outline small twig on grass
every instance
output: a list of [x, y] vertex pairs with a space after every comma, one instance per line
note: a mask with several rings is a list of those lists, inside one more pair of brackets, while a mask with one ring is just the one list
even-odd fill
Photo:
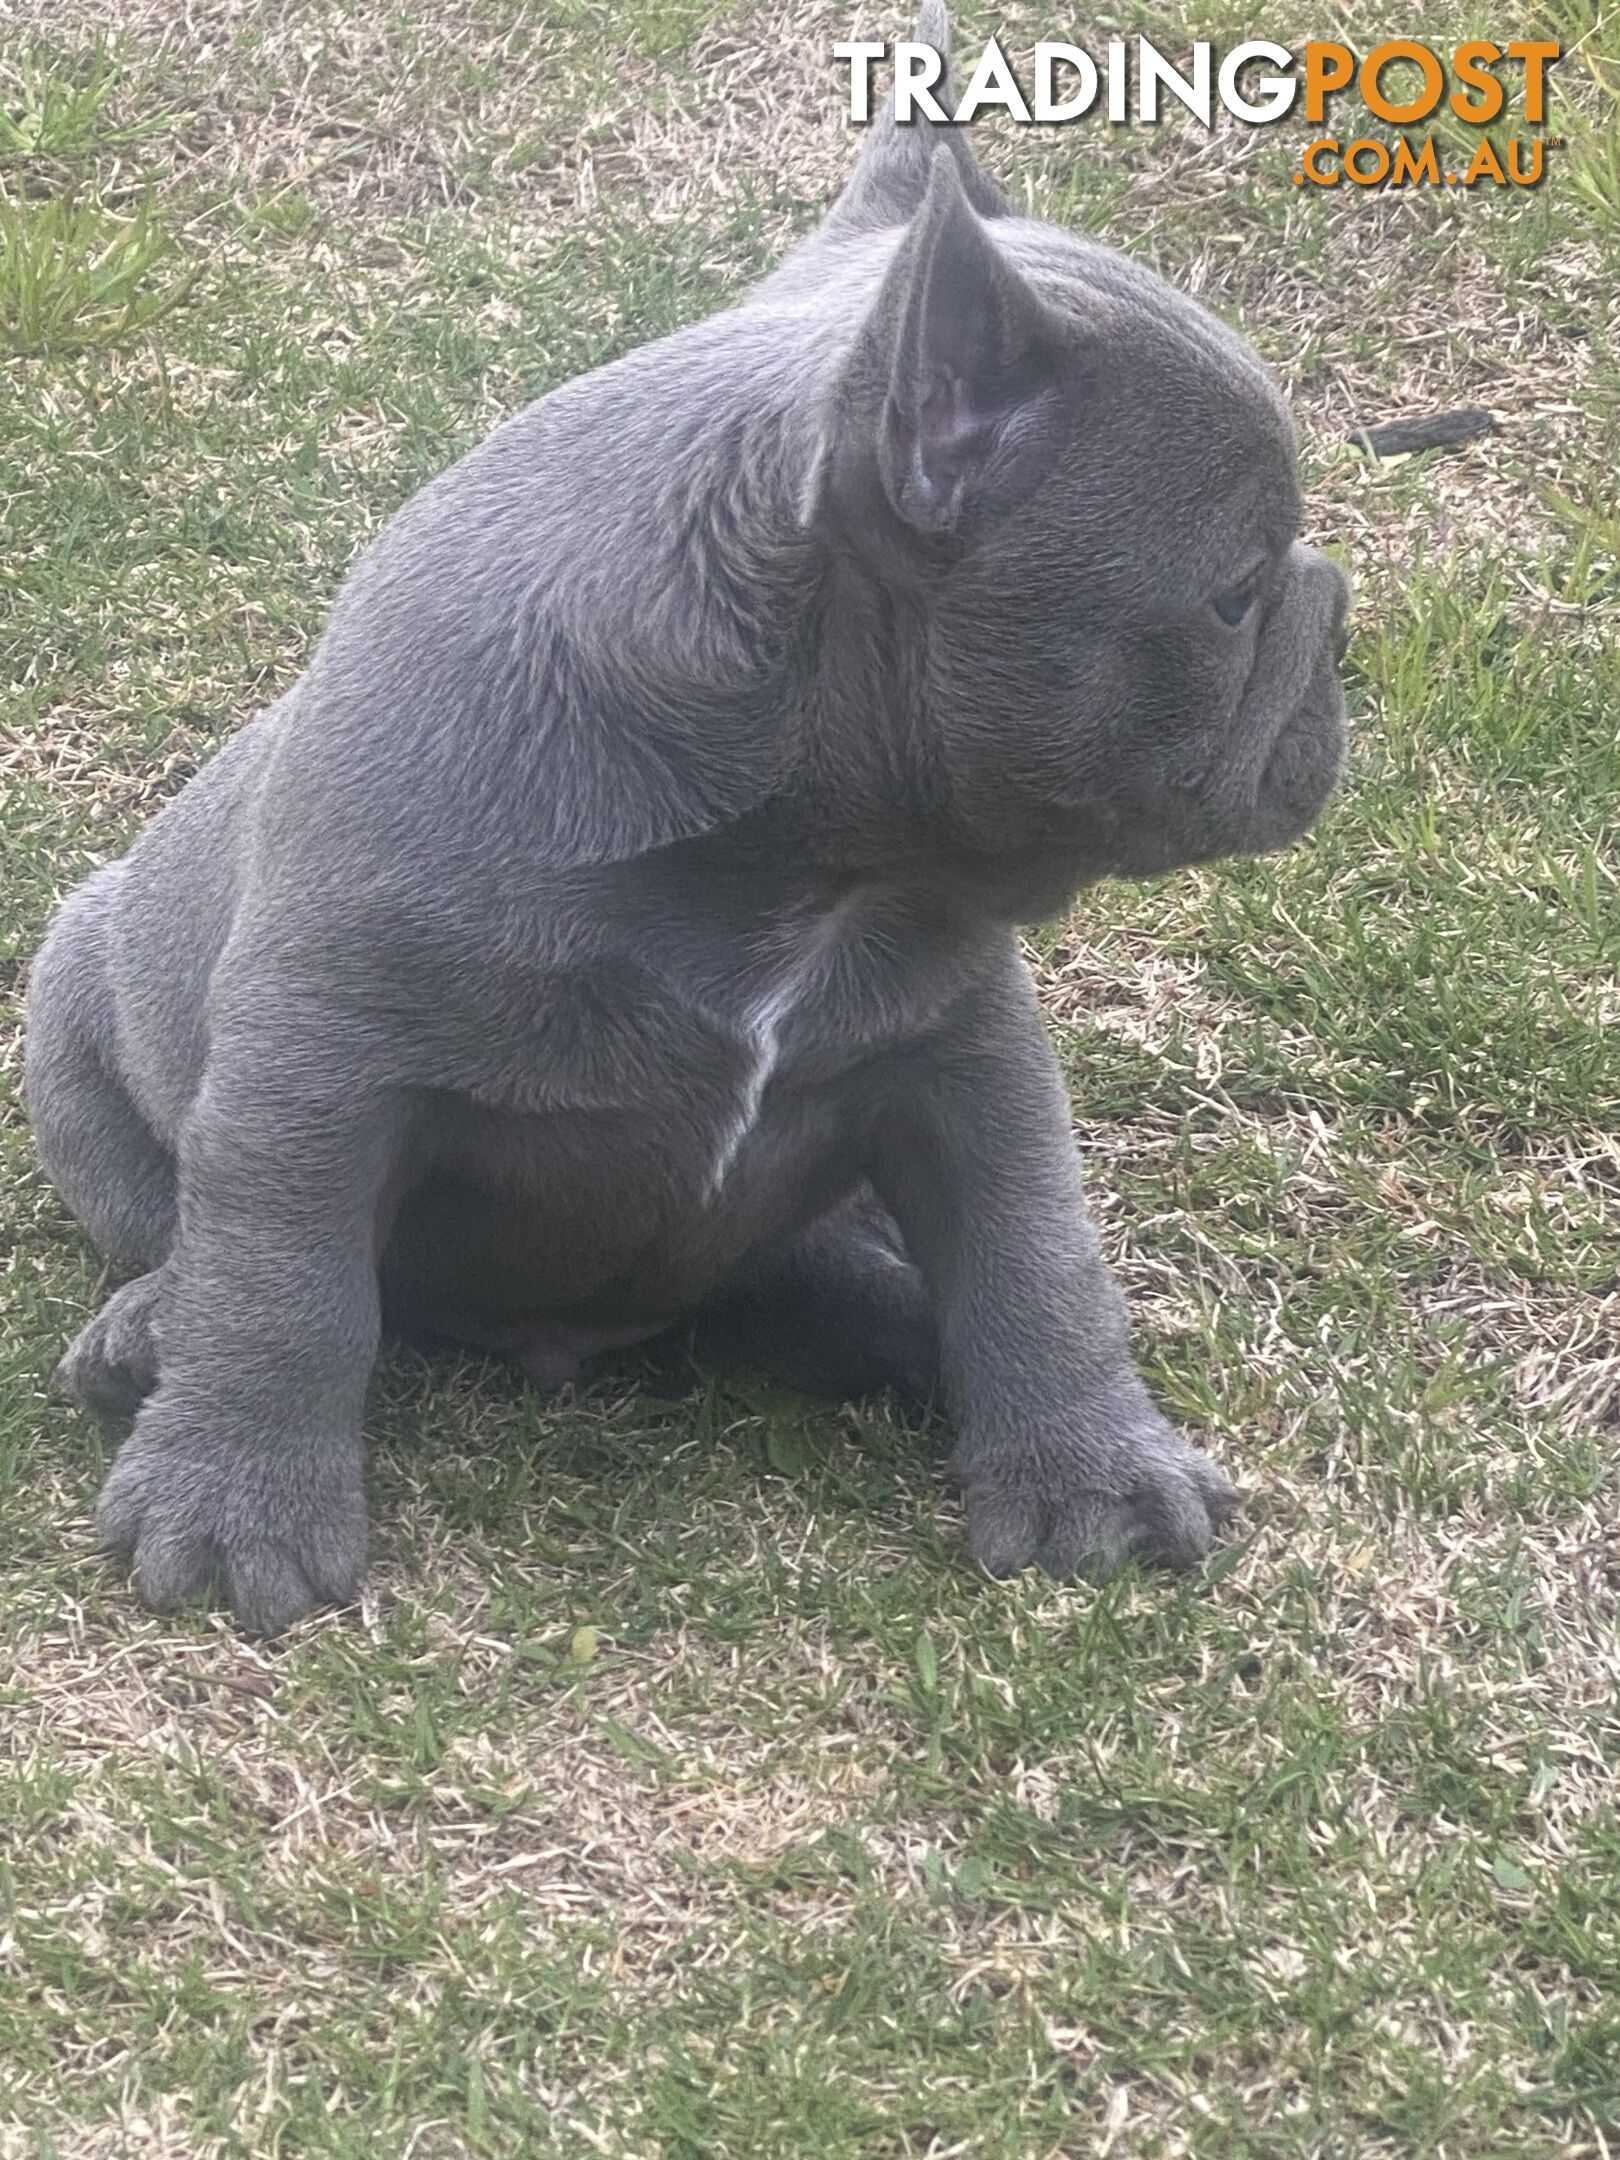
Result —
[[1465, 407], [1426, 416], [1399, 419], [1369, 428], [1352, 429], [1349, 440], [1371, 457], [1384, 458], [1435, 449], [1457, 447], [1495, 429], [1495, 417], [1487, 408]]

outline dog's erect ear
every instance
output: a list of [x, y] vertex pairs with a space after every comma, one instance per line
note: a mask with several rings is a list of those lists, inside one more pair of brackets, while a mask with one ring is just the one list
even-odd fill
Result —
[[1005, 260], [962, 188], [953, 159], [935, 158], [926, 194], [892, 262], [828, 405], [803, 503], [807, 524], [842, 508], [847, 528], [868, 523], [874, 478], [890, 510], [915, 533], [975, 536], [1030, 491], [1062, 448], [1072, 427], [1073, 340], [1018, 270]]
[[[883, 97], [872, 121], [854, 174], [828, 215], [828, 231], [870, 231], [907, 222], [923, 203], [936, 149], [947, 148], [969, 200], [981, 216], [1008, 215], [1012, 208], [998, 187], [979, 167], [964, 130], [920, 115], [903, 125], [896, 122], [892, 97]], [[912, 41], [932, 47], [946, 64], [931, 94], [947, 113], [956, 104], [948, 64], [948, 20], [941, 0], [924, 0]]]

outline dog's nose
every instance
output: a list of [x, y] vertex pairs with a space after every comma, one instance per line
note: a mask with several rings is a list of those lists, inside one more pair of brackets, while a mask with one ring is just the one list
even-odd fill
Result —
[[1323, 558], [1333, 575], [1335, 591], [1332, 636], [1336, 659], [1342, 660], [1349, 642], [1348, 620], [1351, 597], [1350, 581], [1341, 567], [1327, 558]]

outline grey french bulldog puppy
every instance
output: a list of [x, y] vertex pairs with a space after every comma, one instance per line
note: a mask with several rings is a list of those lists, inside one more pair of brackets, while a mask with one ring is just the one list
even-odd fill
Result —
[[[1291, 424], [1273, 383], [1245, 343], [1140, 266], [1010, 208], [953, 130], [879, 122], [825, 225], [738, 305], [542, 397], [407, 504], [350, 572], [305, 677], [230, 742], [139, 839], [62, 906], [34, 969], [26, 1080], [42, 1161], [105, 1251], [140, 1268], [69, 1349], [62, 1376], [83, 1404], [133, 1418], [100, 1500], [100, 1529], [156, 1606], [221, 1589], [245, 1627], [274, 1633], [316, 1602], [351, 1599], [365, 1564], [362, 1404], [383, 1325], [508, 1352], [544, 1382], [568, 1378], [590, 1353], [695, 1320], [700, 1338], [812, 1387], [941, 1389], [974, 1553], [989, 1570], [1104, 1571], [1130, 1551], [1192, 1564], [1235, 1503], [1226, 1477], [1158, 1415], [1130, 1360], [1124, 1307], [1086, 1215], [1065, 1090], [1014, 935], [1094, 881], [1284, 845], [1308, 828], [1334, 784], [1344, 741], [1335, 652], [1347, 597], [1339, 571], [1302, 543]], [[930, 6], [917, 35], [943, 48], [944, 14]]]

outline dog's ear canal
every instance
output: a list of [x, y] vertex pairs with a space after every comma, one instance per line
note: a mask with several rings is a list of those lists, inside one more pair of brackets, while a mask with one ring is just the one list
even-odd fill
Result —
[[846, 526], [864, 518], [875, 477], [890, 510], [913, 534], [974, 537], [1003, 516], [1039, 482], [1070, 433], [1072, 398], [1065, 332], [1027, 281], [1004, 257], [965, 197], [950, 159], [936, 159], [925, 199], [899, 249], [849, 356], [832, 410], [831, 438], [823, 442], [812, 506], [844, 503]]

